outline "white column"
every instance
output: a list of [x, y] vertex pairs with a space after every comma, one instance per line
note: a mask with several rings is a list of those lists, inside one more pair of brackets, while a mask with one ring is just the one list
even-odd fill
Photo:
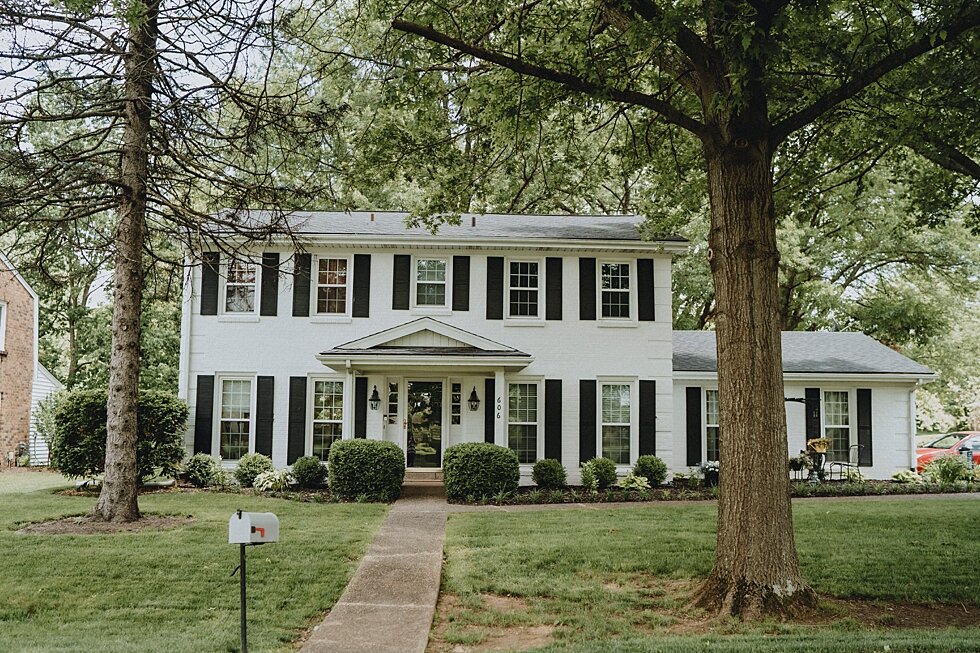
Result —
[[506, 390], [505, 379], [503, 370], [499, 369], [495, 371], [495, 396], [492, 400], [492, 408], [494, 411], [494, 436], [495, 444], [506, 447], [507, 445], [507, 439], [506, 434], [504, 397], [507, 396]]
[[345, 371], [343, 402], [344, 400], [343, 423], [343, 439], [352, 439], [354, 435], [353, 421], [354, 415], [354, 372], [349, 366]]

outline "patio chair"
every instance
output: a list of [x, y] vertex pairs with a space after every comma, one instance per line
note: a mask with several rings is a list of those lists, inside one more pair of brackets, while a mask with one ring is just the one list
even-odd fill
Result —
[[829, 464], [828, 480], [834, 480], [835, 468], [838, 475], [838, 480], [844, 480], [848, 471], [853, 470], [859, 472], [859, 462], [860, 450], [864, 446], [859, 444], [853, 444], [848, 449], [848, 461], [834, 461]]

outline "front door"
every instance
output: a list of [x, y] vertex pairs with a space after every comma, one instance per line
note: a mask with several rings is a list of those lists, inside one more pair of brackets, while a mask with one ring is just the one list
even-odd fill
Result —
[[443, 381], [407, 381], [407, 403], [406, 418], [407, 438], [406, 451], [408, 467], [435, 468], [441, 467], [441, 462], [443, 435], [442, 427], [443, 417]]

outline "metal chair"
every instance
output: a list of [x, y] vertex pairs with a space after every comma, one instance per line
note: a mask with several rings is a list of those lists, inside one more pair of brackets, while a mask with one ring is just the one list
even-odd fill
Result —
[[864, 446], [859, 444], [853, 444], [848, 449], [848, 461], [834, 461], [829, 464], [828, 480], [834, 480], [834, 472], [836, 467], [838, 476], [838, 480], [843, 480], [851, 469], [859, 473], [860, 450]]

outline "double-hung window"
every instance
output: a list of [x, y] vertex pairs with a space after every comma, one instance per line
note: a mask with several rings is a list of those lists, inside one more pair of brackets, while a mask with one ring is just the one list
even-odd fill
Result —
[[226, 273], [224, 309], [226, 313], [254, 313], [256, 308], [256, 301], [257, 265], [251, 261], [239, 259], [232, 259], [228, 264]]
[[719, 461], [720, 406], [718, 390], [709, 389], [705, 391], [705, 412], [706, 434], [706, 460], [711, 461]]
[[7, 314], [7, 303], [0, 301], [0, 351], [5, 351], [5, 337]]
[[626, 319], [630, 318], [631, 299], [630, 294], [630, 263], [604, 262], [601, 267], [600, 301], [602, 318]]
[[540, 282], [539, 263], [535, 261], [510, 261], [508, 277], [508, 316], [514, 318], [537, 318], [539, 314], [539, 286]]
[[342, 438], [344, 401], [344, 382], [337, 380], [314, 380], [312, 394], [312, 455], [326, 462], [332, 444]]
[[537, 460], [538, 444], [538, 385], [533, 383], [510, 383], [508, 391], [508, 446], [517, 453], [519, 462], [523, 464], [531, 464]]
[[348, 311], [348, 285], [349, 279], [347, 258], [328, 258], [318, 258], [316, 285], [316, 303], [315, 312], [319, 315], [346, 315]]
[[252, 408], [252, 379], [236, 378], [221, 378], [219, 417], [219, 450], [221, 458], [227, 460], [237, 460], [250, 451], [250, 444]]
[[618, 464], [630, 464], [631, 427], [631, 384], [605, 383], [601, 387], [601, 456], [609, 458]]
[[848, 461], [850, 441], [849, 396], [847, 391], [824, 391], [824, 436], [831, 441], [827, 451], [827, 461]]
[[448, 307], [447, 296], [447, 277], [448, 263], [446, 259], [417, 258], [416, 262], [415, 304], [419, 307]]

